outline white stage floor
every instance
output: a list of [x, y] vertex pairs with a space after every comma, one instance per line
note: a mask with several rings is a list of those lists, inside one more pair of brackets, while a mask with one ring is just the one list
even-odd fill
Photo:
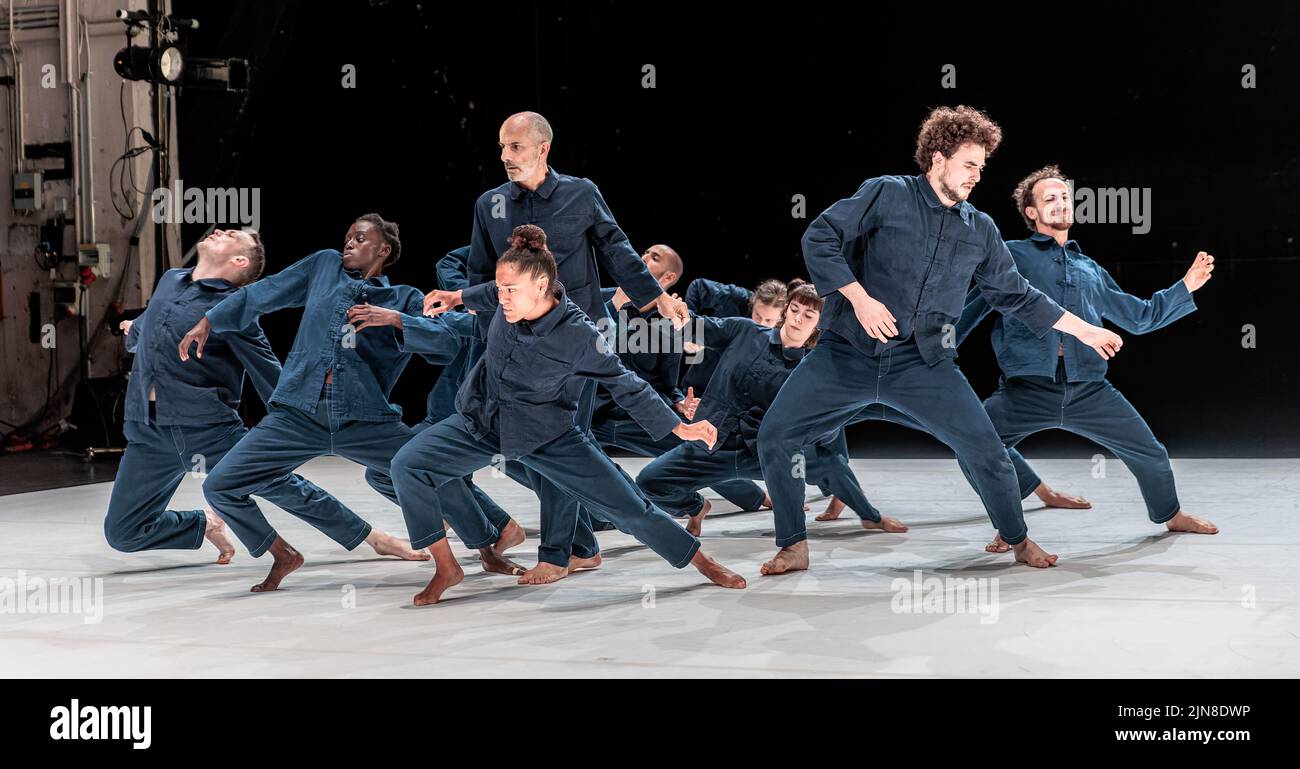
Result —
[[[0, 497], [0, 675], [49, 677], [484, 676], [1300, 676], [1300, 585], [1292, 569], [1300, 557], [1300, 459], [1189, 459], [1174, 461], [1185, 510], [1218, 523], [1219, 536], [1173, 535], [1149, 523], [1135, 481], [1117, 460], [1106, 462], [1107, 478], [1093, 478], [1088, 459], [1036, 460], [1035, 467], [1053, 487], [1086, 495], [1095, 506], [1085, 511], [1039, 510], [1035, 496], [1025, 502], [1032, 537], [1062, 558], [1056, 569], [1036, 571], [982, 550], [992, 531], [977, 499], [951, 460], [856, 460], [852, 462], [873, 504], [913, 527], [906, 535], [863, 532], [850, 512], [833, 524], [810, 521], [826, 504], [814, 500], [809, 523], [813, 562], [809, 573], [761, 578], [757, 567], [774, 552], [770, 513], [730, 514], [722, 501], [705, 524], [705, 548], [750, 580], [748, 590], [732, 591], [710, 586], [691, 568], [675, 571], [625, 534], [601, 533], [605, 567], [545, 587], [518, 587], [511, 578], [481, 573], [469, 552], [456, 543], [468, 576], [441, 605], [415, 609], [410, 600], [431, 576], [431, 566], [377, 558], [364, 545], [349, 554], [284, 512], [266, 504], [270, 520], [308, 559], [276, 594], [249, 594], [270, 566], [269, 556], [254, 561], [241, 549], [231, 566], [212, 565], [215, 549], [120, 554], [105, 545], [101, 531], [109, 483]], [[308, 463], [302, 471], [379, 527], [406, 536], [399, 511], [363, 484], [360, 468], [333, 457]], [[533, 562], [538, 521], [536, 497], [512, 482], [481, 472], [479, 482], [529, 530], [529, 540], [511, 555]], [[50, 579], [91, 578], [80, 606], [33, 601]], [[172, 507], [200, 506], [200, 481], [187, 478]], [[978, 579], [971, 593], [923, 582], [932, 579]], [[645, 460], [622, 459], [633, 476]], [[93, 578], [102, 578], [102, 597], [94, 602]]]

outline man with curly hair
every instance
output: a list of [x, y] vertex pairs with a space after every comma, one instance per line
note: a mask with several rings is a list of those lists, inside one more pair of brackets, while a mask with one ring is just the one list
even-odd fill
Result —
[[1122, 345], [1119, 335], [1081, 320], [1029, 285], [1017, 270], [993, 220], [967, 202], [987, 161], [1001, 141], [1001, 128], [982, 112], [966, 106], [935, 108], [921, 125], [916, 144], [917, 176], [885, 176], [867, 179], [853, 196], [829, 206], [808, 228], [803, 239], [804, 260], [819, 293], [828, 299], [821, 318], [822, 339], [787, 380], [761, 425], [758, 442], [763, 473], [773, 503], [778, 554], [761, 567], [765, 575], [808, 569], [809, 555], [803, 512], [802, 449], [843, 426], [868, 405], [882, 403], [908, 415], [951, 448], [967, 469], [993, 522], [1018, 561], [1043, 569], [1058, 561], [1028, 538], [1016, 475], [1001, 438], [956, 363], [956, 325], [972, 280], [994, 309], [1014, 317], [1040, 339], [1054, 328], [1075, 337], [1105, 359], [1114, 355]]

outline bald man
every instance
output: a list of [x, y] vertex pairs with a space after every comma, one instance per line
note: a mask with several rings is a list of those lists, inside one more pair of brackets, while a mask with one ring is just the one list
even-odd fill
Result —
[[[544, 230], [558, 266], [558, 277], [569, 297], [594, 323], [607, 316], [600, 288], [601, 266], [637, 307], [653, 304], [660, 314], [683, 327], [690, 317], [684, 302], [665, 293], [613, 217], [597, 186], [588, 179], [560, 174], [549, 166], [549, 154], [554, 136], [550, 123], [537, 112], [523, 112], [510, 116], [499, 129], [500, 158], [509, 181], [484, 193], [476, 200], [470, 252], [467, 260], [469, 287], [458, 291], [433, 290], [426, 297], [426, 313], [437, 314], [465, 303], [482, 304], [485, 297], [496, 298], [495, 272], [497, 259], [507, 250], [510, 233], [521, 224], [535, 224]], [[578, 503], [536, 473], [528, 472], [530, 483], [541, 499], [541, 542], [538, 565], [519, 578], [522, 584], [545, 584], [562, 578], [574, 569], [598, 565], [599, 551], [588, 514], [580, 511]], [[578, 425], [589, 434], [595, 398], [595, 385], [589, 381], [578, 404]], [[492, 315], [477, 315], [476, 340], [469, 365], [480, 355]]]

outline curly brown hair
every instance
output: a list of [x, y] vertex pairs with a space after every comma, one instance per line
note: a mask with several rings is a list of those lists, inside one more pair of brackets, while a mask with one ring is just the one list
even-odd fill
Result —
[[963, 144], [972, 143], [983, 147], [988, 157], [997, 150], [1002, 138], [1001, 128], [984, 112], [969, 106], [960, 105], [955, 108], [943, 107], [934, 108], [921, 125], [917, 135], [915, 154], [914, 158], [923, 173], [927, 173], [931, 169], [933, 152], [938, 151], [946, 158], [950, 158]]
[[1035, 224], [1026, 214], [1026, 207], [1037, 206], [1033, 196], [1033, 190], [1036, 184], [1046, 179], [1057, 179], [1068, 184], [1068, 180], [1056, 164], [1052, 164], [1039, 169], [1033, 172], [1020, 181], [1012, 193], [1017, 209], [1029, 230], [1036, 231]]

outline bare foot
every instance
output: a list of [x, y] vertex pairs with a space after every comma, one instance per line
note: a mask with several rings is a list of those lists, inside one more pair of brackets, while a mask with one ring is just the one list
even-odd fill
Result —
[[502, 555], [510, 549], [524, 542], [526, 538], [526, 533], [518, 523], [512, 518], [506, 526], [501, 532], [497, 541], [492, 547], [493, 551], [498, 555]]
[[775, 557], [762, 565], [760, 571], [764, 576], [781, 574], [793, 571], [807, 570], [809, 565], [809, 557], [808, 544], [806, 540], [781, 549]]
[[235, 553], [235, 548], [228, 535], [228, 530], [224, 520], [209, 508], [205, 508], [205, 516], [206, 520], [204, 535], [220, 552], [216, 563], [224, 565], [230, 563]]
[[1081, 496], [1065, 494], [1054, 490], [1045, 483], [1041, 483], [1034, 492], [1046, 507], [1072, 509], [1090, 509], [1092, 504]]
[[494, 547], [486, 547], [479, 550], [482, 567], [485, 572], [496, 573], [511, 576], [518, 576], [526, 572], [525, 568], [519, 565], [497, 552]]
[[1001, 538], [1000, 534], [996, 534], [994, 540], [984, 547], [987, 553], [1005, 553], [1010, 551], [1013, 548]]
[[409, 541], [394, 536], [373, 528], [364, 542], [373, 548], [376, 554], [383, 556], [397, 556], [403, 560], [414, 561], [428, 561], [432, 557], [426, 550], [416, 551], [411, 548]]
[[464, 573], [451, 552], [449, 544], [445, 538], [430, 547], [435, 561], [435, 575], [424, 589], [414, 597], [414, 606], [422, 606], [436, 604], [441, 598], [445, 591], [458, 584], [464, 579]]
[[1184, 532], [1213, 535], [1218, 533], [1218, 528], [1212, 523], [1204, 519], [1191, 516], [1180, 510], [1173, 518], [1166, 522], [1167, 530], [1175, 532]]
[[569, 574], [568, 568], [558, 566], [545, 562], [539, 562], [536, 566], [524, 572], [518, 579], [518, 585], [536, 585], [549, 584], [562, 579]]
[[686, 525], [686, 530], [695, 537], [699, 537], [702, 530], [702, 522], [711, 510], [711, 503], [706, 497], [701, 508], [695, 515], [690, 516]]
[[899, 520], [895, 518], [882, 515], [880, 521], [876, 522], [868, 520], [862, 520], [861, 524], [864, 529], [873, 530], [880, 530], [892, 533], [903, 533], [909, 531], [908, 527]]
[[599, 568], [602, 563], [602, 557], [598, 552], [595, 556], [588, 558], [571, 557], [569, 561], [568, 570], [569, 575], [581, 570], [593, 570]]
[[1058, 556], [1054, 554], [1049, 554], [1031, 540], [1027, 538], [1018, 544], [1012, 547], [1016, 561], [1037, 568], [1048, 568], [1057, 564]]
[[830, 521], [837, 520], [846, 506], [844, 502], [833, 496], [832, 496], [825, 511], [815, 517], [815, 521]]
[[746, 580], [740, 575], [722, 565], [700, 549], [692, 558], [691, 563], [699, 572], [715, 584], [725, 588], [742, 589], [746, 587]]
[[301, 567], [305, 563], [302, 555], [281, 538], [277, 536], [268, 552], [272, 555], [274, 562], [269, 574], [265, 580], [251, 588], [251, 592], [267, 592], [277, 590], [284, 577]]

